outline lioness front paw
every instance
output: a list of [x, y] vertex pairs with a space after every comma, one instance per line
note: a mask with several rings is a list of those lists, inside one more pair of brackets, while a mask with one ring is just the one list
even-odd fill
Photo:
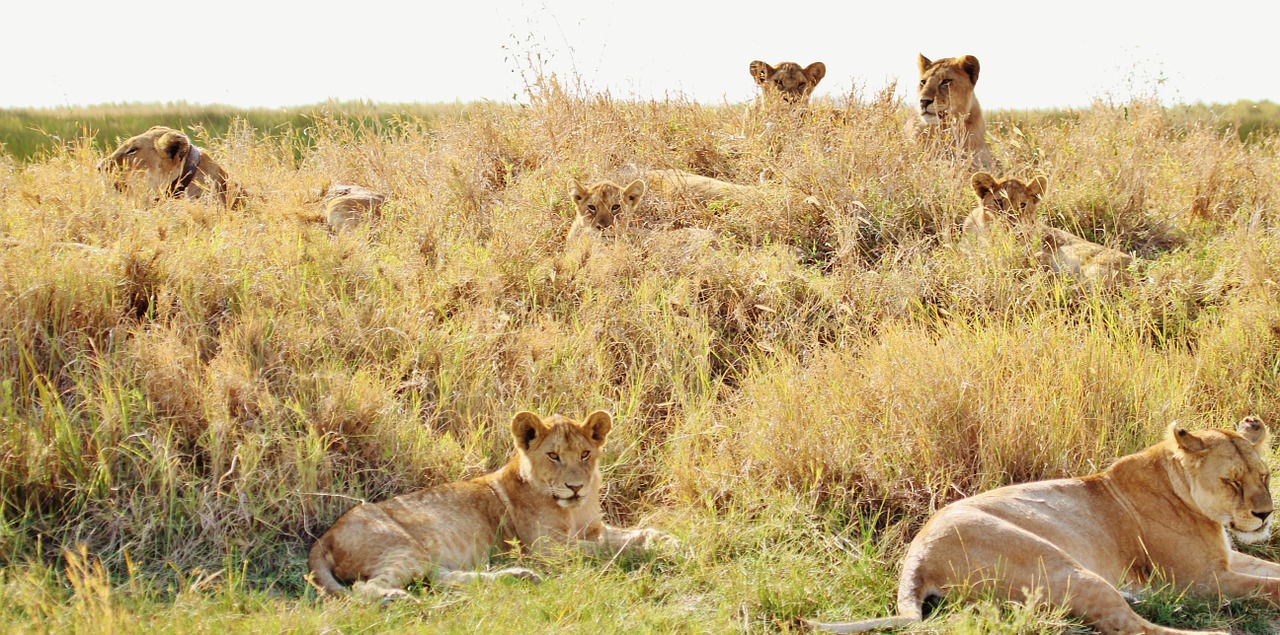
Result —
[[643, 546], [646, 550], [656, 550], [673, 553], [682, 553], [686, 550], [682, 542], [667, 532], [653, 528], [647, 528], [642, 530]]

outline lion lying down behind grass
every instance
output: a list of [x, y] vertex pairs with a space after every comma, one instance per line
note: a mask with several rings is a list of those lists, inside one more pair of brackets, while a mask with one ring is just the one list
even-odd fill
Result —
[[966, 589], [1018, 602], [1046, 599], [1105, 633], [1171, 634], [1193, 632], [1161, 627], [1142, 618], [1130, 608], [1121, 592], [1139, 592], [1157, 578], [1195, 595], [1227, 599], [1259, 595], [1280, 604], [1280, 565], [1233, 551], [1226, 529], [1248, 542], [1266, 539], [1273, 505], [1269, 489], [1269, 469], [1263, 454], [1269, 451], [1268, 430], [1257, 417], [1248, 417], [1233, 431], [1219, 428], [1193, 432], [1171, 424], [1166, 439], [1140, 452], [1121, 458], [1105, 471], [1088, 476], [1006, 486], [947, 505], [925, 524], [908, 548], [900, 579], [897, 617], [846, 623], [812, 623], [821, 630], [848, 633], [903, 626], [922, 620], [926, 601]]
[[341, 516], [310, 550], [309, 565], [315, 584], [324, 592], [335, 596], [348, 593], [340, 581], [353, 582], [352, 592], [365, 597], [388, 598], [407, 595], [403, 586], [414, 580], [428, 577], [433, 584], [456, 583], [507, 576], [538, 580], [538, 575], [528, 569], [514, 568], [483, 572], [466, 570], [486, 564], [489, 554], [516, 540], [522, 548], [538, 551], [550, 548], [572, 546], [590, 552], [611, 555], [622, 552], [649, 550], [660, 544], [675, 545], [673, 537], [654, 528], [620, 529], [604, 524], [599, 497], [601, 478], [598, 465], [601, 449], [613, 423], [610, 414], [596, 410], [580, 424], [557, 414], [545, 420], [530, 412], [517, 413], [510, 426], [517, 450], [505, 467], [481, 477], [406, 494], [380, 503], [361, 504]]

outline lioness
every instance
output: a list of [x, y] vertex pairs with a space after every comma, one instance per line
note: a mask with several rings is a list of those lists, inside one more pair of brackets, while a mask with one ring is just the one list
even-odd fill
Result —
[[918, 86], [918, 114], [907, 121], [907, 131], [917, 137], [929, 134], [940, 136], [956, 151], [966, 154], [980, 167], [991, 167], [993, 161], [987, 141], [985, 120], [974, 91], [980, 68], [978, 59], [972, 55], [931, 61], [920, 53], [918, 60], [920, 79]]
[[1028, 184], [1016, 178], [1009, 178], [999, 181], [985, 171], [972, 175], [971, 184], [980, 204], [964, 220], [963, 231], [967, 235], [982, 236], [992, 224], [1000, 222], [1009, 223], [1017, 233], [1035, 242], [1036, 251], [1033, 257], [1036, 263], [1057, 273], [1069, 275], [1108, 286], [1124, 282], [1129, 279], [1128, 269], [1133, 259], [1129, 254], [1091, 242], [1060, 229], [1049, 227], [1037, 218], [1036, 209], [1047, 189], [1047, 179], [1043, 176], [1035, 176]]
[[649, 188], [664, 196], [686, 199], [703, 205], [718, 200], [736, 200], [753, 190], [753, 186], [741, 185], [676, 169], [644, 171], [643, 178]]
[[638, 207], [646, 189], [644, 181], [636, 178], [624, 188], [608, 180], [598, 182], [586, 188], [576, 179], [570, 182], [569, 194], [576, 207], [577, 215], [566, 237], [566, 245], [571, 244], [585, 237], [597, 237], [616, 223], [625, 225]]
[[784, 103], [799, 104], [807, 102], [816, 85], [822, 80], [826, 72], [825, 63], [815, 62], [803, 68], [792, 62], [781, 62], [776, 68], [762, 61], [757, 60], [750, 63], [749, 68], [752, 78], [762, 91], [761, 98], [766, 99], [780, 98]]
[[[224, 205], [235, 206], [242, 202], [238, 188], [229, 183], [225, 170], [205, 152], [191, 143], [188, 137], [180, 131], [162, 126], [154, 126], [145, 132], [127, 139], [109, 156], [98, 163], [97, 168], [100, 172], [121, 172], [126, 175], [140, 174], [148, 189], [159, 191], [162, 195], [200, 197], [207, 193], [215, 195]], [[124, 190], [124, 180], [117, 180], [116, 187]]]
[[601, 477], [598, 464], [601, 449], [613, 424], [609, 413], [596, 410], [580, 424], [558, 414], [544, 420], [529, 411], [516, 414], [510, 425], [517, 452], [504, 467], [485, 476], [406, 494], [377, 504], [363, 504], [348, 511], [316, 542], [310, 552], [309, 565], [315, 583], [328, 595], [348, 593], [339, 581], [354, 581], [351, 592], [369, 598], [389, 598], [408, 595], [403, 588], [410, 581], [427, 576], [433, 584], [466, 582], [503, 576], [538, 579], [534, 572], [518, 567], [489, 572], [461, 571], [485, 564], [490, 553], [518, 540], [521, 547], [539, 551], [558, 544], [608, 554], [652, 548], [660, 543], [674, 544], [672, 536], [654, 528], [620, 529], [604, 525], [599, 496]]
[[903, 566], [898, 593], [898, 617], [841, 624], [813, 624], [827, 631], [850, 633], [904, 625], [922, 620], [924, 602], [960, 588], [988, 591], [1001, 598], [1023, 602], [1041, 597], [1089, 623], [1101, 633], [1187, 633], [1148, 622], [1130, 608], [1120, 590], [1139, 591], [1157, 576], [1198, 596], [1231, 598], [1261, 595], [1280, 604], [1280, 565], [1233, 551], [1226, 529], [1230, 528], [1247, 542], [1266, 538], [1274, 504], [1268, 488], [1270, 472], [1263, 455], [1269, 451], [1267, 427], [1256, 417], [1246, 417], [1235, 431], [1223, 429], [1188, 431], [1174, 422], [1163, 441], [1135, 454], [1120, 458], [1105, 471], [1088, 476], [1006, 486], [952, 503], [927, 522], [910, 545]]

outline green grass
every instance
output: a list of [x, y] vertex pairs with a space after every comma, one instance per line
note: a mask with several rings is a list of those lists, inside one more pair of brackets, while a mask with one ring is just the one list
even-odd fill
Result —
[[[1157, 439], [1173, 418], [1195, 427], [1227, 424], [1250, 412], [1280, 422], [1280, 244], [1275, 134], [1238, 135], [1154, 103], [1100, 104], [1065, 115], [993, 113], [991, 144], [1005, 175], [1048, 175], [1045, 221], [1140, 256], [1133, 284], [1108, 293], [1034, 268], [1012, 234], [982, 246], [960, 239], [958, 225], [975, 203], [967, 169], [904, 141], [896, 100], [851, 94], [839, 118], [819, 103], [808, 118], [675, 101], [630, 103], [543, 80], [523, 106], [340, 108], [299, 121], [237, 117], [223, 133], [207, 115], [146, 107], [106, 107], [91, 139], [81, 131], [94, 109], [67, 116], [57, 142], [32, 151], [6, 136], [0, 169], [0, 631], [13, 632], [439, 631], [794, 632], [797, 618], [844, 619], [888, 614], [905, 545], [936, 506], [1002, 484], [1090, 472]], [[617, 417], [604, 460], [610, 522], [661, 526], [688, 544], [693, 555], [613, 562], [561, 555], [519, 562], [547, 574], [548, 582], [415, 590], [421, 602], [380, 606], [318, 601], [303, 581], [306, 547], [352, 504], [483, 473], [506, 460], [510, 416], [523, 408], [579, 416], [602, 407]], [[576, 256], [561, 253], [573, 212], [565, 190], [570, 179], [620, 178], [631, 166], [688, 169], [763, 188], [707, 210], [653, 195], [633, 222], [652, 229], [693, 226], [720, 232], [723, 246], [688, 256], [621, 239]], [[92, 168], [115, 140], [155, 124], [182, 125], [254, 195], [243, 210], [117, 191]], [[1280, 612], [1260, 601], [1202, 602], [1165, 590], [1137, 605], [1150, 619], [1177, 626], [1269, 633]], [[914, 632], [1082, 632], [1059, 612], [986, 602], [954, 603]], [[389, 194], [381, 218], [342, 235], [328, 233], [308, 192], [331, 182], [358, 183]], [[796, 204], [795, 191], [819, 197], [826, 210]], [[1276, 560], [1276, 540], [1257, 551]]]

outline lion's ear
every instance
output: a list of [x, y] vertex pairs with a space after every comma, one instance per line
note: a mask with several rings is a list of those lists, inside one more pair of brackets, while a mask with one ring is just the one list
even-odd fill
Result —
[[170, 131], [162, 135], [156, 140], [155, 145], [157, 151], [163, 153], [171, 159], [178, 159], [179, 156], [185, 157], [190, 148], [190, 143], [185, 134], [177, 131]]
[[1047, 177], [1041, 175], [1037, 175], [1026, 186], [1028, 194], [1038, 199], [1042, 196], [1047, 189]]
[[599, 410], [590, 414], [582, 425], [583, 429], [588, 434], [598, 447], [603, 446], [608, 435], [612, 427], [612, 420], [611, 416], [607, 411]]
[[756, 84], [763, 85], [767, 79], [774, 71], [773, 67], [763, 61], [757, 60], [751, 62], [749, 66], [751, 75]]
[[985, 198], [988, 194], [993, 192], [997, 186], [995, 179], [989, 173], [983, 172], [977, 172], [971, 176], [971, 184], [973, 189], [980, 200]]
[[1191, 454], [1197, 454], [1205, 452], [1208, 449], [1203, 439], [1193, 432], [1186, 430], [1175, 420], [1168, 428], [1168, 434], [1184, 452]]
[[813, 86], [815, 86], [825, 77], [826, 71], [825, 63], [820, 62], [815, 62], [803, 69], [803, 74], [809, 79]]
[[626, 186], [622, 193], [623, 198], [629, 208], [634, 208], [638, 205], [646, 190], [646, 186], [643, 180], [637, 179]]
[[547, 432], [547, 428], [539, 417], [534, 413], [527, 411], [523, 411], [514, 415], [511, 425], [512, 435], [518, 447], [525, 451], [529, 450], [534, 441]]
[[576, 179], [572, 179], [568, 188], [568, 192], [575, 204], [580, 204], [588, 197], [588, 190]]
[[1254, 445], [1257, 450], [1261, 453], [1266, 453], [1269, 449], [1269, 431], [1267, 427], [1259, 417], [1252, 415], [1243, 418], [1237, 427], [1237, 432], [1241, 434], [1244, 438]]
[[922, 54], [918, 54], [918, 66], [919, 72], [923, 75], [926, 70], [932, 65], [932, 61], [930, 60]]
[[967, 55], [959, 60], [960, 67], [969, 77], [972, 84], [976, 85], [978, 78], [980, 66], [977, 58], [971, 55]]

